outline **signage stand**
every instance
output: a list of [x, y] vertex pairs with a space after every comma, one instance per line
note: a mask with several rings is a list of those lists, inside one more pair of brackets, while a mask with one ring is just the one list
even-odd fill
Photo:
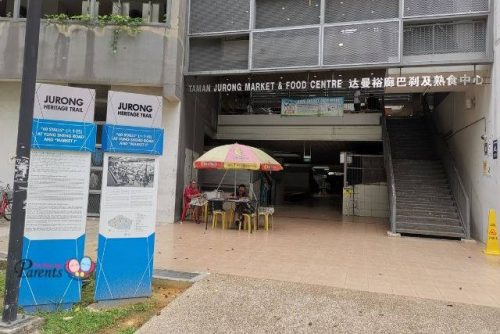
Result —
[[70, 260], [78, 264], [84, 255], [85, 230], [88, 198], [91, 154], [95, 149], [96, 127], [94, 121], [95, 90], [43, 84], [37, 84], [34, 105], [34, 118], [32, 128], [32, 149], [29, 167], [30, 172], [28, 183], [25, 230], [23, 242], [23, 256], [16, 269], [20, 279], [19, 303], [26, 312], [51, 311], [70, 308], [75, 303], [81, 300], [81, 280], [70, 273], [67, 267]]
[[107, 121], [104, 127], [102, 145], [104, 151], [103, 178], [99, 231], [95, 297], [97, 301], [146, 297], [151, 295], [153, 267], [159, 167], [158, 157], [163, 152], [163, 129], [161, 129], [162, 105], [162, 97], [109, 91], [108, 99]]

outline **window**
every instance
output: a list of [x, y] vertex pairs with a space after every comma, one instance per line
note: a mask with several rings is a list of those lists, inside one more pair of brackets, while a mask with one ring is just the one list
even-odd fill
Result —
[[[129, 0], [125, 1], [119, 0], [44, 0], [42, 10], [42, 18], [48, 15], [64, 14], [68, 16], [89, 15], [95, 16], [116, 14], [136, 18], [142, 18], [145, 23], [153, 23], [166, 22], [167, 4], [170, 0]], [[0, 0], [0, 17], [15, 16], [14, 0]], [[27, 4], [28, 0], [20, 0], [19, 4], [18, 17], [25, 18], [27, 13]]]
[[0, 0], [0, 17], [13, 17], [14, 7], [14, 0]]
[[125, 1], [109, 0], [100, 0], [98, 11], [99, 15], [105, 15], [116, 14], [125, 16], [129, 16], [133, 18], [142, 18], [147, 23], [151, 23], [166, 22], [167, 6], [167, 0], [129, 0]]

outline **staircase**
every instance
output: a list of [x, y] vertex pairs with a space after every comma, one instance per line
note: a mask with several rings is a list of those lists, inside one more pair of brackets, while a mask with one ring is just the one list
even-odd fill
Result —
[[450, 185], [446, 171], [441, 161], [435, 153], [432, 133], [423, 119], [406, 118], [402, 119], [387, 119], [387, 132], [389, 139], [392, 162], [395, 196], [395, 232], [393, 226], [393, 232], [407, 234], [462, 238], [466, 237], [464, 226], [455, 200]]

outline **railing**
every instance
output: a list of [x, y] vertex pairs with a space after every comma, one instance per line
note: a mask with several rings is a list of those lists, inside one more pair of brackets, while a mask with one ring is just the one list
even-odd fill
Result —
[[396, 195], [395, 180], [393, 166], [391, 151], [390, 140], [387, 128], [387, 122], [385, 117], [382, 117], [382, 135], [383, 141], [384, 159], [384, 163], [387, 177], [389, 205], [390, 211], [390, 220], [391, 232], [396, 233]]
[[[466, 239], [470, 239], [471, 232], [470, 229], [470, 199], [467, 193], [462, 180], [458, 171], [453, 157], [444, 138], [439, 135], [433, 122], [431, 127], [435, 146], [437, 154], [441, 157], [442, 162], [445, 168], [446, 172], [453, 196], [457, 205], [462, 224], [463, 226]], [[429, 119], [428, 122], [432, 122]]]

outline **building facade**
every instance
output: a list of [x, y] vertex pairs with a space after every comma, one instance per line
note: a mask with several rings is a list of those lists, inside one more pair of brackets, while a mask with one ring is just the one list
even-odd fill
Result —
[[[74, 1], [46, 0], [43, 4], [43, 19], [41, 25], [38, 68], [38, 82], [87, 87], [96, 89], [96, 106], [95, 119], [99, 129], [98, 138], [106, 116], [107, 92], [112, 90], [163, 96], [163, 120], [165, 132], [165, 153], [161, 158], [161, 177], [159, 193], [158, 219], [163, 222], [172, 222], [174, 218], [177, 192], [179, 128], [182, 105], [183, 78], [182, 73], [185, 39], [185, 21], [186, 5], [184, 1], [163, 0], [159, 1]], [[2, 137], [0, 148], [2, 155], [0, 165], [0, 180], [12, 184], [13, 180], [15, 147], [16, 140], [25, 28], [26, 1], [13, 0], [0, 2], [0, 117]], [[99, 215], [100, 187], [102, 171], [102, 156], [98, 151], [93, 158], [91, 193], [89, 200], [89, 215]], [[142, 20], [138, 32], [131, 32], [126, 28], [116, 34], [117, 27], [109, 23], [103, 25], [99, 23], [105, 15], [128, 16]]]
[[[492, 154], [494, 142], [499, 135], [500, 121], [495, 111], [500, 90], [498, 82], [498, 46], [500, 9], [490, 0], [234, 0], [78, 1], [44, 0], [44, 20], [41, 26], [38, 81], [96, 88], [96, 123], [104, 122], [107, 91], [116, 90], [164, 96], [165, 155], [161, 158], [158, 215], [160, 222], [173, 222], [178, 218], [183, 186], [191, 179], [200, 177], [208, 188], [215, 183], [192, 168], [192, 162], [208, 148], [224, 142], [241, 141], [261, 146], [289, 165], [289, 173], [279, 177], [276, 196], [282, 199], [309, 187], [308, 172], [304, 172], [306, 156], [312, 152], [312, 165], [339, 167], [338, 155], [342, 151], [371, 155], [383, 155], [383, 128], [380, 119], [386, 108], [395, 110], [399, 107], [413, 115], [432, 106], [435, 123], [445, 136], [470, 201], [471, 236], [485, 241], [488, 208], [500, 209], [497, 199], [500, 168]], [[0, 1], [0, 129], [2, 133], [0, 165], [0, 180], [12, 184], [25, 24], [26, 4], [24, 0]], [[328, 98], [343, 97], [345, 112], [342, 117], [282, 117], [282, 99], [302, 100], [319, 97]], [[98, 22], [100, 16], [113, 14], [142, 18], [138, 34], [120, 33], [117, 40], [114, 25], [89, 25], [82, 17]], [[372, 95], [384, 103], [376, 112], [356, 112], [357, 89], [365, 101]], [[99, 203], [99, 156], [96, 154], [93, 170], [98, 177], [89, 202]], [[301, 160], [300, 166], [290, 156], [298, 153]], [[98, 215], [98, 204], [88, 211]], [[425, 85], [423, 77], [431, 77], [433, 81]], [[417, 78], [418, 85], [410, 83], [410, 78]], [[445, 80], [443, 85], [436, 81], [436, 76]], [[285, 84], [281, 89], [273, 84]]]
[[[196, 135], [186, 140], [194, 158], [212, 145], [226, 141], [244, 141], [265, 147], [281, 156], [300, 153], [306, 162], [306, 152], [311, 152], [317, 163], [338, 165], [338, 160], [317, 158], [326, 154], [336, 155], [342, 150], [373, 153], [382, 152], [384, 137], [380, 116], [399, 107], [411, 114], [430, 110], [436, 126], [450, 149], [462, 183], [462, 193], [468, 195], [468, 213], [460, 212], [470, 222], [463, 225], [473, 238], [484, 241], [487, 235], [487, 214], [489, 208], [500, 209], [497, 202], [498, 160], [492, 157], [499, 124], [495, 111], [497, 91], [496, 70], [498, 27], [495, 23], [499, 12], [493, 1], [483, 0], [462, 1], [404, 0], [367, 1], [361, 0], [261, 0], [215, 1], [191, 0], [189, 5], [186, 56], [185, 125], [197, 127]], [[301, 99], [342, 96], [346, 103], [344, 117], [282, 117], [282, 102], [284, 98]], [[359, 87], [364, 98], [374, 94], [387, 107], [378, 114], [349, 112], [357, 98], [354, 93]], [[292, 171], [295, 161], [288, 168], [290, 176], [281, 180], [285, 194], [307, 189], [307, 175], [299, 171]], [[262, 88], [258, 84], [281, 83], [286, 86], [280, 89], [275, 86]], [[300, 90], [293, 85], [305, 83]], [[459, 208], [461, 200], [454, 194]], [[299, 183], [303, 184], [302, 190], [295, 187]], [[206, 94], [211, 85], [213, 94]], [[326, 87], [324, 81], [333, 83]]]

